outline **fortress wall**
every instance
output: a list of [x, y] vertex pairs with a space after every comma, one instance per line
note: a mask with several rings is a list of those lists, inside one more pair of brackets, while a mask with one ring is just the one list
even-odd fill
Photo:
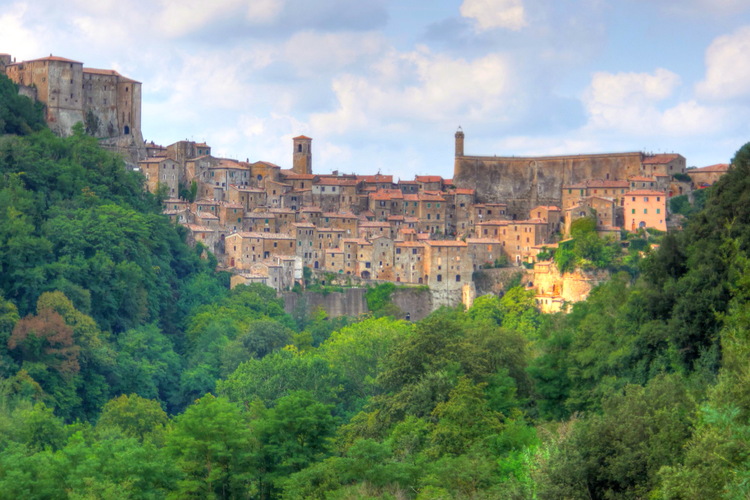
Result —
[[468, 156], [456, 157], [453, 180], [456, 187], [476, 189], [478, 201], [488, 203], [508, 203], [508, 213], [519, 219], [528, 218], [530, 208], [539, 205], [552, 205], [561, 206], [562, 185], [578, 183], [591, 179], [625, 180], [629, 177], [640, 174], [642, 153], [618, 153], [613, 154], [542, 157], [490, 157]]
[[97, 130], [93, 131], [95, 136], [101, 138], [118, 136], [116, 77], [113, 75], [106, 75], [86, 73], [84, 77], [85, 83], [84, 85], [85, 107], [86, 114], [90, 111], [97, 117], [99, 121]]

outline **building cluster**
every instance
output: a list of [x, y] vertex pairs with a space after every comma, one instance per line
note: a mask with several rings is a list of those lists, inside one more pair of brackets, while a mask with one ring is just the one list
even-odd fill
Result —
[[[473, 291], [472, 273], [480, 268], [506, 263], [533, 262], [538, 253], [569, 233], [573, 223], [584, 216], [595, 219], [598, 233], [618, 238], [622, 230], [634, 231], [646, 228], [667, 230], [668, 198], [711, 185], [730, 168], [725, 164], [687, 170], [685, 158], [678, 154], [617, 153], [539, 157], [472, 156], [464, 154], [464, 134], [460, 127], [455, 136], [455, 160], [453, 180], [435, 176], [417, 176], [412, 180], [394, 180], [391, 175], [313, 174], [311, 137], [294, 137], [291, 170], [266, 161], [250, 162], [212, 156], [209, 145], [185, 140], [165, 147], [143, 142], [141, 131], [141, 84], [112, 70], [87, 68], [81, 62], [53, 56], [18, 63], [9, 54], [0, 54], [0, 71], [19, 85], [19, 92], [44, 103], [48, 126], [61, 135], [69, 135], [78, 121], [105, 146], [122, 152], [143, 172], [149, 190], [165, 198], [165, 213], [187, 228], [191, 241], [202, 243], [218, 257], [221, 264], [235, 272], [234, 282], [263, 282], [279, 291], [290, 288], [301, 279], [303, 266], [345, 276], [428, 286], [449, 303], [470, 303]], [[547, 286], [539, 294], [558, 302], [569, 299], [560, 286]]]
[[138, 163], [149, 190], [164, 197], [165, 213], [188, 229], [190, 239], [208, 247], [226, 267], [235, 271], [238, 280], [262, 282], [278, 290], [289, 289], [299, 277], [303, 266], [344, 276], [427, 286], [455, 297], [471, 296], [473, 271], [505, 261], [517, 263], [531, 259], [544, 244], [555, 240], [561, 229], [561, 211], [559, 207], [539, 206], [525, 220], [511, 220], [503, 203], [478, 203], [473, 189], [454, 188], [451, 180], [436, 176], [417, 176], [412, 180], [394, 180], [392, 175], [316, 174], [312, 172], [312, 138], [301, 136], [293, 138], [292, 169], [285, 169], [265, 161], [253, 162], [214, 157], [208, 144], [182, 141], [166, 147], [146, 144], [147, 158]]
[[[302, 277], [302, 267], [363, 279], [429, 286], [434, 293], [443, 293], [447, 302], [471, 301], [473, 290], [472, 273], [481, 268], [534, 261], [537, 254], [569, 233], [574, 221], [586, 216], [596, 220], [598, 233], [619, 238], [622, 229], [633, 231], [643, 228], [667, 229], [667, 201], [672, 195], [688, 193], [693, 186], [686, 174], [685, 159], [677, 154], [644, 155], [632, 175], [622, 178], [614, 175], [561, 184], [556, 205], [535, 205], [522, 215], [510, 212], [506, 203], [479, 200], [474, 188], [456, 187], [453, 180], [431, 175], [417, 176], [412, 180], [394, 180], [393, 175], [315, 174], [312, 169], [312, 139], [303, 135], [292, 139], [292, 169], [285, 169], [266, 161], [249, 162], [212, 156], [209, 145], [185, 140], [166, 147], [146, 143], [147, 158], [139, 162], [149, 190], [165, 197], [165, 213], [188, 229], [191, 241], [202, 243], [217, 256], [222, 264], [235, 273], [234, 282], [263, 282], [279, 291], [291, 288]], [[539, 294], [559, 303], [565, 291], [550, 287]]]
[[104, 146], [124, 152], [134, 160], [143, 155], [141, 125], [141, 83], [120, 74], [116, 70], [84, 67], [82, 62], [52, 55], [34, 60], [18, 62], [8, 54], [0, 54], [0, 71], [18, 85], [20, 93], [45, 104], [47, 125], [56, 133], [64, 136], [71, 135], [76, 123], [82, 123], [87, 133], [101, 139]]

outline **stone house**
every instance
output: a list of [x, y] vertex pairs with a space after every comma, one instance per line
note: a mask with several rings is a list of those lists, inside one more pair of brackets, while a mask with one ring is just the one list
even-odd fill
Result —
[[467, 238], [466, 241], [469, 258], [472, 263], [472, 269], [476, 270], [480, 268], [484, 265], [494, 265], [496, 260], [505, 255], [502, 244], [499, 240], [490, 238]]
[[146, 186], [149, 192], [156, 193], [161, 184], [166, 187], [169, 198], [175, 198], [179, 196], [179, 185], [182, 180], [177, 162], [169, 158], [161, 157], [159, 158], [148, 158], [137, 163], [146, 180]]
[[722, 176], [729, 172], [730, 164], [717, 164], [704, 167], [687, 169], [685, 173], [691, 178], [693, 187], [695, 189], [699, 189], [711, 186]]
[[231, 203], [240, 204], [245, 212], [253, 210], [259, 207], [263, 207], [267, 206], [266, 193], [263, 189], [251, 187], [242, 187], [230, 184], [227, 190], [227, 201]]
[[665, 192], [648, 190], [636, 190], [625, 193], [624, 209], [625, 229], [634, 232], [639, 229], [644, 228], [653, 228], [663, 231], [667, 230], [666, 220], [667, 216], [667, 196]]
[[257, 211], [255, 212], [245, 212], [243, 219], [243, 231], [250, 232], [267, 232], [274, 233], [279, 232], [279, 224], [274, 213], [263, 211]]
[[395, 281], [399, 282], [419, 284], [423, 283], [425, 274], [423, 261], [425, 250], [425, 243], [414, 241], [399, 241], [394, 244], [394, 267]]
[[380, 236], [371, 239], [372, 250], [371, 259], [372, 265], [371, 274], [371, 278], [381, 280], [395, 281], [394, 264], [394, 242], [389, 236]]

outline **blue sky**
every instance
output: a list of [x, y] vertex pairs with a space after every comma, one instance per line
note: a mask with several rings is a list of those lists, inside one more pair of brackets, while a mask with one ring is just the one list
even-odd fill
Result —
[[289, 168], [291, 161], [291, 137], [302, 134], [313, 137], [313, 167], [316, 172], [390, 173], [405, 179], [417, 174], [453, 175], [453, 135], [459, 124], [466, 132], [466, 154], [527, 155], [570, 154], [618, 151], [681, 152], [689, 165], [704, 166], [727, 161], [750, 137], [750, 0], [373, 0], [211, 0], [68, 0], [0, 1], [0, 50], [23, 60], [54, 54], [78, 60], [93, 68], [113, 68], [143, 83], [143, 137], [165, 145], [183, 139], [209, 142], [218, 156], [270, 161]]

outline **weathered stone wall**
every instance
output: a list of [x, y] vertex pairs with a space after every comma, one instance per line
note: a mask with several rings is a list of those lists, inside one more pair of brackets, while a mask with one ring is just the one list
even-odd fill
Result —
[[341, 292], [331, 292], [326, 294], [306, 291], [301, 293], [289, 292], [284, 292], [282, 295], [285, 305], [285, 311], [290, 314], [295, 311], [301, 301], [305, 304], [308, 312], [313, 311], [319, 307], [324, 309], [331, 317], [346, 316], [356, 317], [369, 311], [366, 304], [365, 295], [366, 289], [362, 288], [348, 288]]
[[533, 285], [538, 301], [544, 312], [552, 312], [545, 309], [545, 305], [552, 299], [560, 300], [569, 303], [575, 303], [586, 299], [593, 288], [609, 279], [610, 275], [607, 270], [584, 271], [578, 268], [572, 272], [561, 274], [553, 261], [536, 262], [533, 275]]
[[562, 185], [578, 183], [591, 179], [623, 180], [639, 174], [643, 155], [637, 152], [624, 153], [539, 157], [494, 157], [464, 156], [456, 157], [455, 161], [453, 181], [457, 188], [475, 188], [478, 202], [508, 203], [507, 213], [519, 219], [527, 218], [531, 208], [540, 205], [552, 205], [561, 206]]
[[392, 302], [397, 306], [409, 317], [411, 321], [417, 321], [422, 319], [430, 314], [434, 310], [431, 292], [427, 289], [423, 288], [412, 288], [408, 289], [395, 289], [391, 297]]
[[521, 275], [521, 284], [527, 283], [530, 279], [530, 275], [529, 271], [522, 267], [504, 267], [506, 268], [482, 269], [474, 272], [474, 283], [476, 287], [476, 297], [488, 294], [498, 295], [507, 289], [507, 284], [520, 273]]
[[[285, 292], [281, 294], [285, 304], [285, 311], [291, 314], [302, 303], [308, 312], [314, 311], [317, 307], [322, 307], [331, 317], [346, 316], [355, 317], [369, 312], [365, 298], [366, 288], [347, 288], [342, 292], [331, 292], [326, 294], [306, 291], [301, 293]], [[405, 318], [407, 313], [411, 321], [421, 320], [442, 305], [455, 306], [461, 302], [461, 294], [453, 298], [454, 302], [449, 302], [447, 298], [440, 295], [437, 301], [433, 300], [433, 291], [420, 287], [413, 288], [399, 288], [394, 291], [391, 298], [393, 303], [401, 309]]]

